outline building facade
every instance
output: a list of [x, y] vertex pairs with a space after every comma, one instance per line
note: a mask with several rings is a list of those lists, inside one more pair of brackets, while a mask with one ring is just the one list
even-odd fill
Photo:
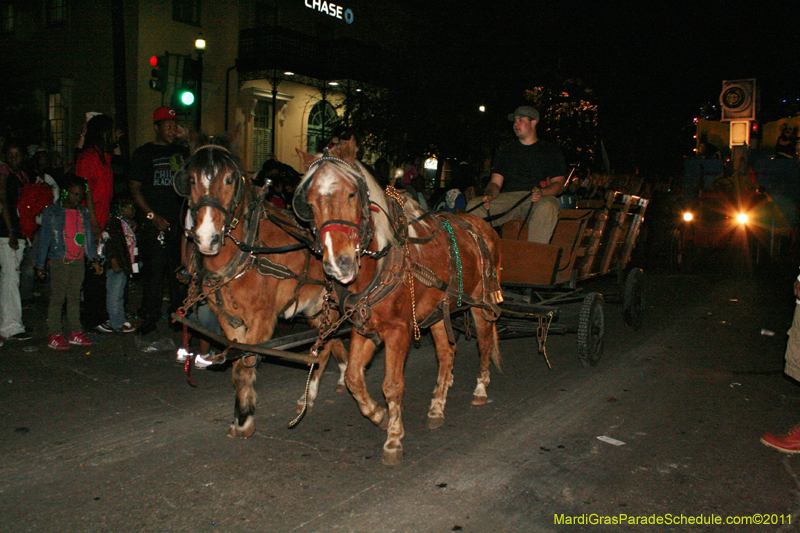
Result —
[[[238, 145], [247, 170], [255, 173], [269, 156], [298, 168], [296, 149], [315, 152], [335, 124], [347, 118], [347, 102], [365, 88], [391, 82], [393, 58], [400, 53], [412, 22], [402, 9], [390, 4], [353, 0], [341, 5], [315, 0], [0, 0], [0, 44], [6, 52], [0, 62], [6, 73], [12, 73], [14, 88], [3, 95], [8, 102], [20, 98], [30, 120], [24, 121], [27, 137], [38, 131], [38, 143], [70, 155], [89, 111], [111, 114], [127, 136], [121, 140], [129, 150], [153, 139], [152, 111], [162, 105], [173, 105], [184, 78], [183, 64], [202, 60], [202, 89], [193, 107], [178, 107], [184, 121], [192, 128], [197, 124], [198, 105], [203, 133], [219, 134], [238, 129]], [[163, 91], [151, 89], [153, 56], [169, 57], [168, 82]], [[21, 119], [7, 108], [4, 113], [6, 134], [19, 134]], [[201, 35], [207, 45], [200, 55], [194, 44]]]

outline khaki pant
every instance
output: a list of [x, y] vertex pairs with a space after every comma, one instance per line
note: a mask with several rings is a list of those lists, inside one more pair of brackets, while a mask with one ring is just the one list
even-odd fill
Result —
[[796, 380], [800, 381], [800, 303], [795, 309], [792, 326], [788, 333], [789, 337], [785, 357], [786, 362], [785, 369], [785, 373]]
[[67, 327], [69, 332], [79, 332], [83, 330], [80, 321], [80, 294], [84, 276], [84, 259], [69, 261], [62, 258], [50, 259], [50, 277], [51, 293], [48, 310], [47, 325], [49, 335], [60, 335], [64, 333], [62, 323], [62, 306], [66, 300]]
[[[559, 199], [553, 196], [542, 196], [540, 200], [532, 204], [528, 201], [524, 201], [518, 206], [501, 217], [491, 222], [494, 227], [500, 226], [511, 220], [524, 220], [531, 206], [533, 207], [528, 223], [528, 241], [546, 244], [549, 243], [558, 220], [559, 204]], [[530, 191], [502, 193], [492, 200], [488, 212], [482, 203], [482, 197], [477, 197], [470, 201], [466, 210], [481, 218], [485, 218], [489, 215], [503, 213], [509, 209], [522, 198], [530, 195]], [[479, 206], [474, 211], [470, 211], [474, 206]]]

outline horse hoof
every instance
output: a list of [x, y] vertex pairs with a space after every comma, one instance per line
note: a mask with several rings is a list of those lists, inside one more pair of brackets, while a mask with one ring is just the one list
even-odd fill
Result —
[[373, 423], [379, 427], [382, 430], [387, 431], [389, 422], [388, 411], [385, 409], [381, 409], [375, 417], [371, 419]]
[[429, 415], [427, 419], [427, 427], [431, 430], [436, 429], [444, 425], [445, 420], [444, 416], [437, 416], [433, 417]]
[[335, 390], [336, 393], [342, 393], [347, 392], [348, 389], [347, 389], [346, 385], [342, 384], [339, 385], [338, 384]]
[[472, 399], [471, 404], [474, 406], [478, 406], [485, 405], [487, 402], [487, 396], [485, 395], [474, 395]]
[[231, 425], [227, 436], [233, 438], [246, 439], [250, 437], [254, 434], [255, 430], [255, 425], [252, 421], [248, 421], [244, 426]]
[[403, 459], [403, 448], [397, 448], [395, 449], [384, 449], [383, 457], [382, 461], [384, 465], [391, 466], [396, 466], [402, 463]]
[[386, 431], [388, 430], [389, 423], [388, 416], [384, 416], [384, 418], [380, 421], [378, 425], [381, 430]]
[[[300, 413], [303, 412], [303, 402], [302, 400], [297, 402], [296, 409], [296, 413]], [[308, 402], [307, 406], [306, 407], [306, 412], [311, 412], [313, 408], [313, 402]]]

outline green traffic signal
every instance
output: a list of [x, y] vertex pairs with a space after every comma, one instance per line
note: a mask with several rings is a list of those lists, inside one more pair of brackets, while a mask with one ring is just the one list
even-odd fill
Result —
[[182, 104], [186, 106], [191, 106], [195, 101], [195, 96], [193, 92], [189, 90], [185, 90], [181, 92], [179, 97]]

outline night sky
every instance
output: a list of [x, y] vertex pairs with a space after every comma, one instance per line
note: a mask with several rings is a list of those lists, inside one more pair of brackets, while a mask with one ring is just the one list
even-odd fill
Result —
[[625, 173], [637, 167], [643, 172], [668, 173], [679, 167], [687, 146], [688, 126], [703, 102], [717, 101], [723, 80], [756, 78], [760, 89], [762, 121], [780, 118], [780, 100], [800, 97], [800, 9], [795, 2], [639, 2], [529, 2], [486, 1], [480, 4], [455, 2], [421, 1], [415, 5], [436, 35], [438, 53], [428, 59], [462, 79], [474, 92], [483, 96], [501, 114], [510, 112], [520, 102], [523, 89], [574, 76], [583, 80], [597, 95], [603, 139], [610, 152], [612, 168]]

